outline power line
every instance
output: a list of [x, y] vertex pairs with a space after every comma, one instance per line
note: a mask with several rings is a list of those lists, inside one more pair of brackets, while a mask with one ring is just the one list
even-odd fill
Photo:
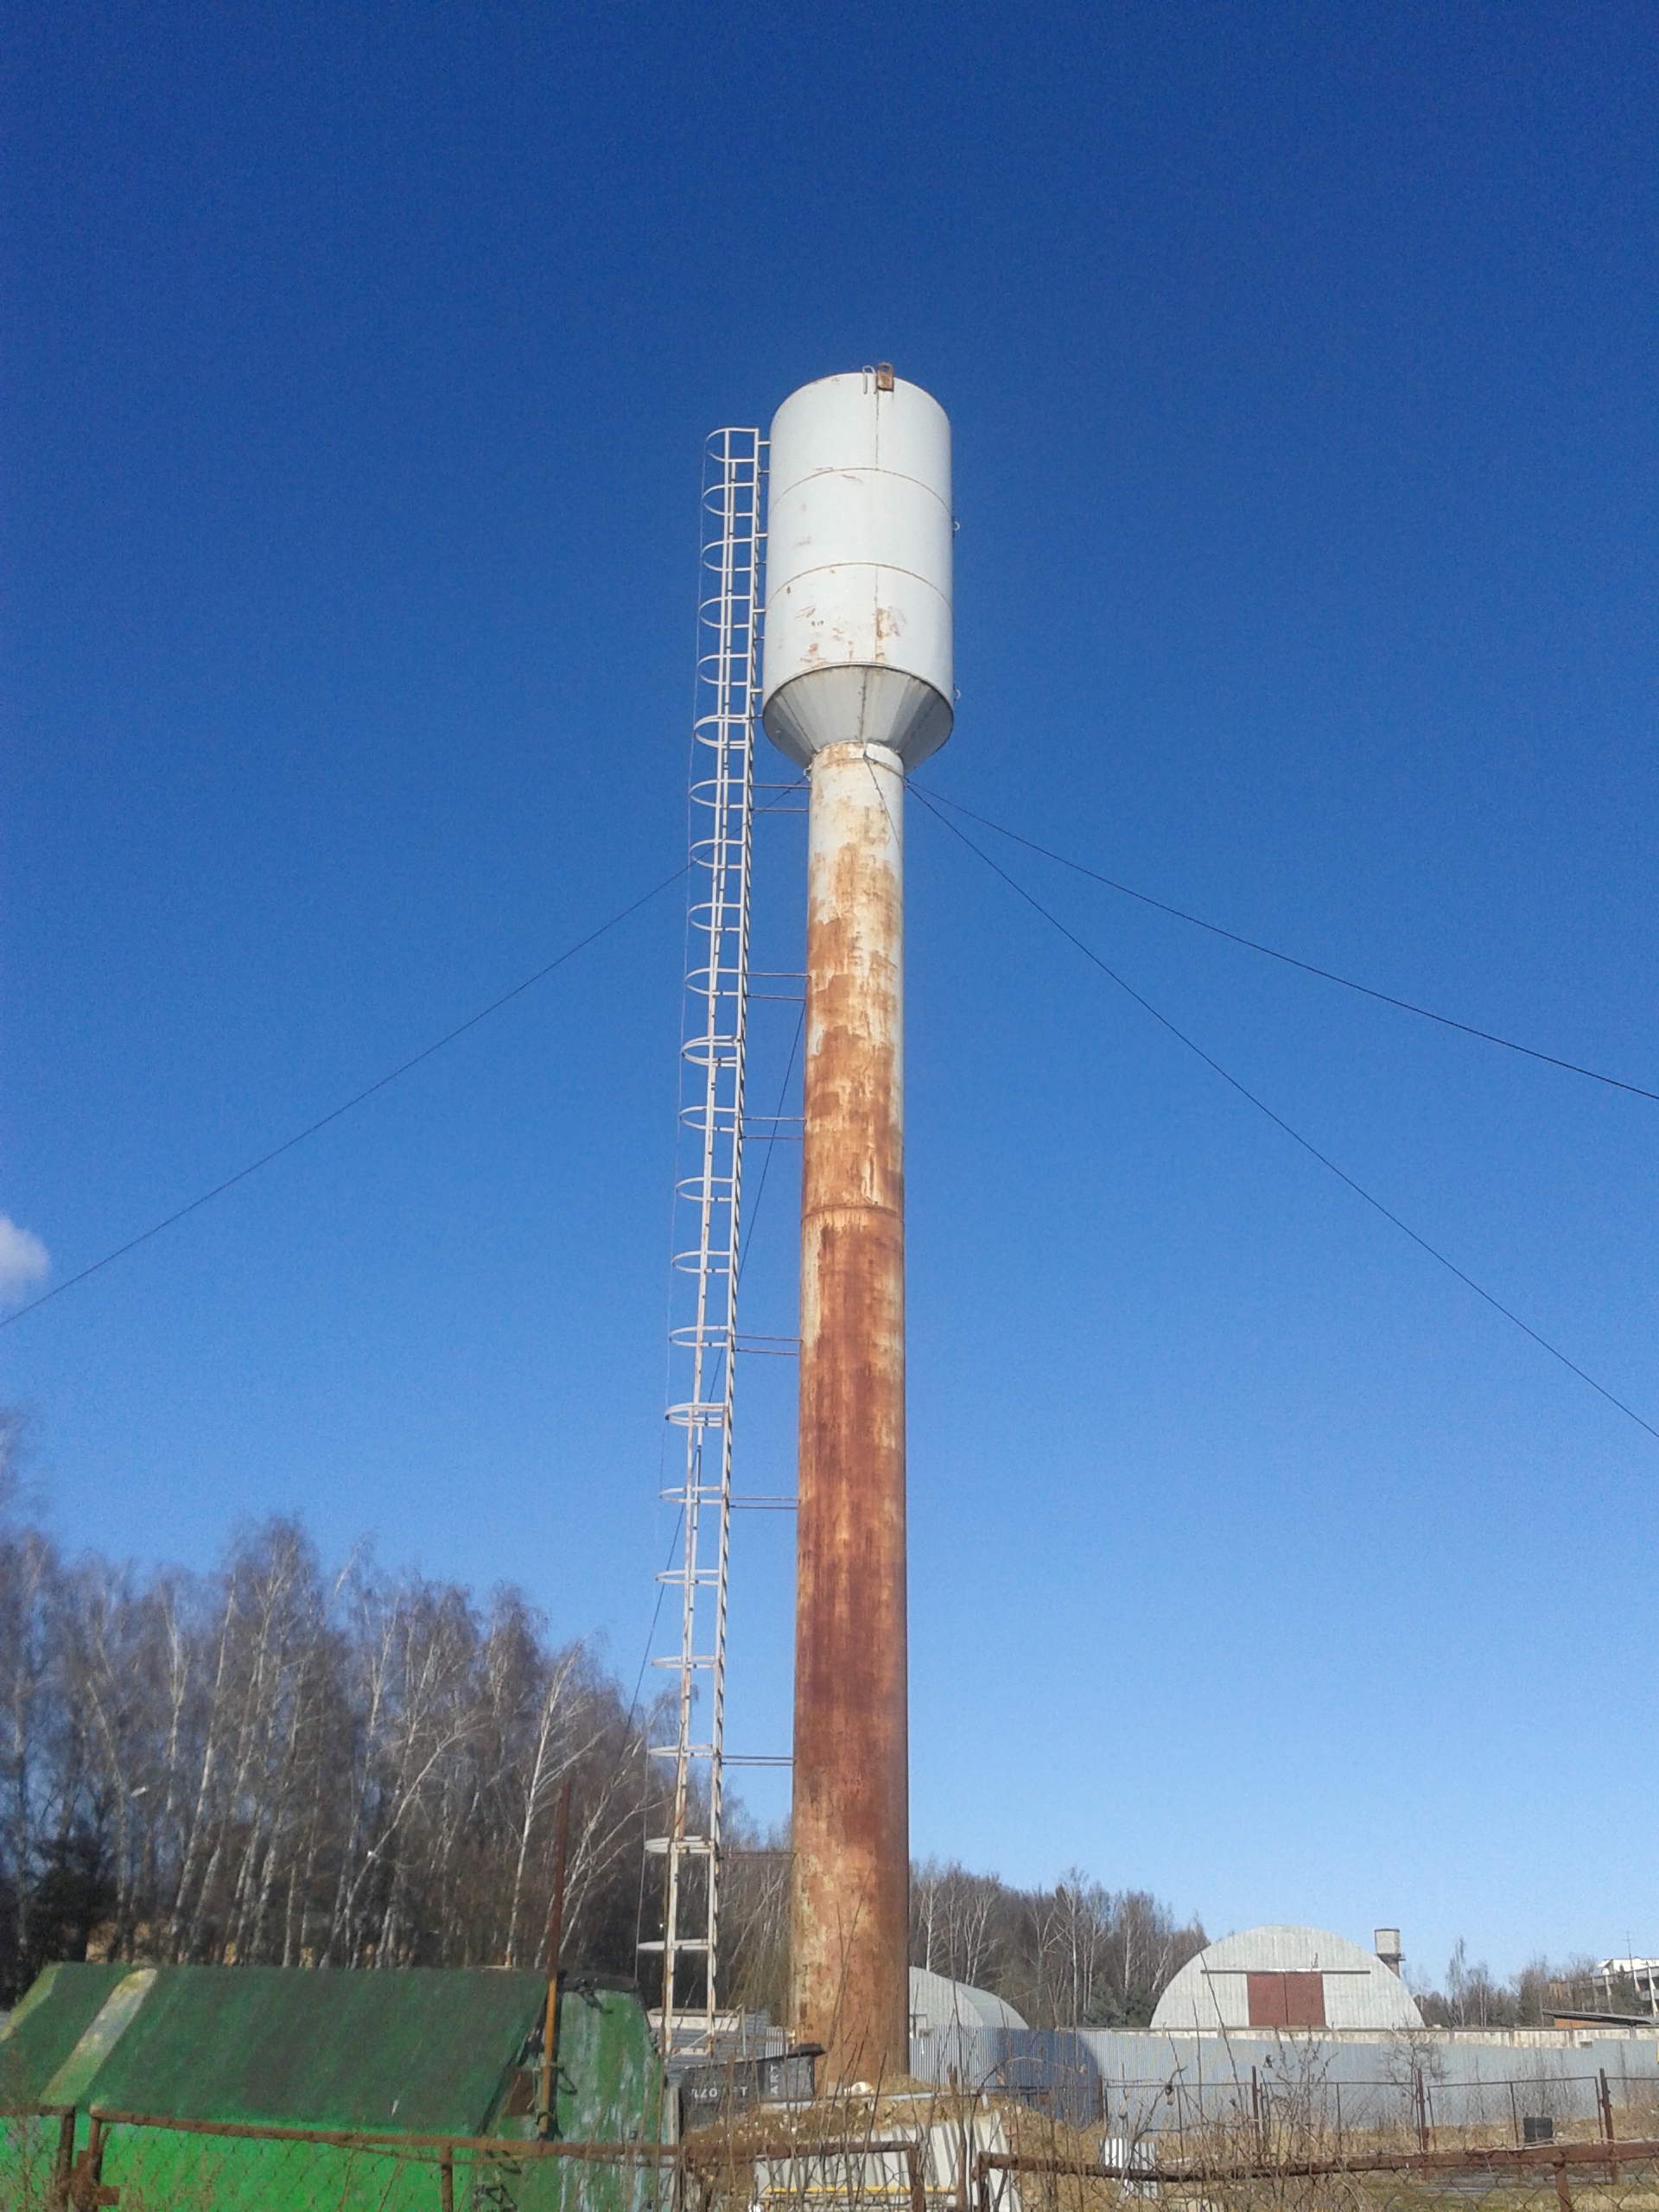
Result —
[[0, 1328], [6, 1328], [129, 1254], [246, 1179], [350, 1112], [490, 1017], [630, 918], [688, 874], [688, 862], [498, 998], [325, 1115], [160, 1221], [1, 1320]]
[[1562, 1058], [1367, 985], [1255, 940], [1111, 878], [983, 816], [938, 791], [928, 791], [912, 782], [911, 787], [926, 803], [942, 805], [1030, 850], [1121, 894], [1201, 930], [1313, 976], [1482, 1041], [1635, 1096], [1659, 1103], [1659, 1091]]
[[1309, 1141], [1147, 1000], [938, 809], [918, 788], [916, 793], [930, 813], [964, 844], [1010, 888], [1090, 962], [1224, 1081], [1345, 1185], [1511, 1324], [1657, 1441], [1659, 1430], [1484, 1288]]

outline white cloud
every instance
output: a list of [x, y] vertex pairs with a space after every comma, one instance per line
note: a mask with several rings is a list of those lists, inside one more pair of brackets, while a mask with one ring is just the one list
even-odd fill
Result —
[[15, 1224], [10, 1217], [0, 1213], [0, 1301], [15, 1303], [23, 1299], [30, 1289], [44, 1280], [50, 1269], [50, 1257], [41, 1240], [31, 1232]]

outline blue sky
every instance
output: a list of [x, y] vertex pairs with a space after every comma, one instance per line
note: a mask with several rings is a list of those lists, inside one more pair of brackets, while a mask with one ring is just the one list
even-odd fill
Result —
[[[958, 729], [921, 782], [1113, 875], [1373, 985], [1655, 1088], [1655, 17], [1641, 8], [1279, 6], [665, 8], [54, 5], [14, 9], [6, 36], [5, 1214], [44, 1243], [59, 1281], [372, 1081], [664, 875], [683, 855], [700, 442], [817, 375], [885, 357], [942, 399], [957, 437]], [[1657, 1446], [1492, 1313], [1205, 1071], [912, 803], [908, 850], [913, 1844], [1031, 1882], [1076, 1863], [1228, 1928], [1273, 1918], [1402, 1929], [1412, 1965], [1659, 1944], [1654, 1864]], [[633, 1676], [652, 1613], [682, 912], [673, 892], [403, 1082], [165, 1236], [3, 1332], [4, 1389], [33, 1410], [38, 1479], [63, 1542], [207, 1565], [241, 1518], [298, 1510], [334, 1552], [371, 1533], [386, 1560], [526, 1589]], [[1279, 1114], [1656, 1424], [1655, 1108], [1352, 999], [1001, 848], [1010, 871]], [[739, 1532], [731, 1738], [786, 1747], [791, 1539], [783, 1516]], [[779, 1159], [755, 1231], [746, 1325], [792, 1327], [791, 1164]], [[799, 939], [800, 822], [764, 825], [756, 925], [781, 966]], [[749, 1486], [789, 1481], [791, 1378], [773, 1363], [742, 1382]], [[760, 1039], [756, 1085], [781, 1083], [788, 1017]]]

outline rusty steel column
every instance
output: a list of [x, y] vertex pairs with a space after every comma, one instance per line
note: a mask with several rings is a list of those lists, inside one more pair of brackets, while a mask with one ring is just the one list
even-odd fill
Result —
[[818, 752], [810, 766], [804, 1100], [798, 1568], [791, 1878], [791, 2027], [797, 2038], [824, 2045], [830, 2082], [888, 2078], [908, 2070], [908, 1824], [902, 1029], [902, 761], [876, 744], [835, 743]]

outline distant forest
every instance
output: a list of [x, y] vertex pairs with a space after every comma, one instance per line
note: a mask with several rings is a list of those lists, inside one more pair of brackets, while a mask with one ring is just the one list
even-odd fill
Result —
[[[0, 1409], [0, 2004], [10, 2004], [48, 1961], [87, 1958], [373, 1967], [418, 1965], [545, 1965], [556, 1806], [568, 1778], [572, 1804], [563, 1955], [568, 1967], [632, 1977], [639, 1936], [661, 1932], [643, 1840], [661, 1824], [664, 1763], [645, 1756], [661, 1715], [642, 1711], [582, 1638], [560, 1643], [524, 1593], [503, 1586], [481, 1606], [457, 1583], [383, 1571], [365, 1554], [326, 1570], [302, 1527], [280, 1518], [238, 1537], [211, 1574], [65, 1556], [18, 1509], [17, 1418]], [[911, 1963], [994, 1990], [1037, 2027], [1143, 2025], [1172, 1974], [1205, 1944], [1205, 1932], [1141, 1891], [1114, 1891], [1073, 1869], [1052, 1889], [1026, 1890], [932, 1859], [912, 1869]], [[756, 1834], [736, 1803], [728, 1805], [722, 2002], [782, 2015], [787, 1981], [787, 1840]], [[1554, 2003], [1638, 2005], [1635, 1992], [1592, 1986], [1586, 1959], [1554, 1969], [1541, 1958], [1503, 1983], [1459, 1944], [1438, 1988], [1416, 1987], [1431, 2024], [1497, 2027], [1543, 2021]]]
[[[0, 1413], [0, 2003], [10, 2003], [48, 1961], [87, 1958], [372, 1967], [422, 1965], [545, 1965], [557, 1801], [572, 1784], [564, 1954], [567, 1966], [632, 1976], [639, 1936], [661, 1930], [643, 1839], [659, 1825], [664, 1763], [645, 1756], [654, 1726], [582, 1638], [561, 1643], [523, 1593], [504, 1586], [481, 1605], [454, 1581], [382, 1571], [367, 1554], [326, 1569], [302, 1527], [279, 1518], [238, 1536], [212, 1573], [68, 1556], [19, 1509], [16, 1416]], [[1145, 1895], [1115, 1895], [1077, 1875], [1046, 1893], [931, 1863], [914, 1870], [912, 1961], [995, 1988], [1038, 2025], [1143, 2019], [1171, 1972], [1204, 1942]], [[787, 1975], [787, 1839], [756, 1835], [733, 1803], [723, 1918], [724, 2001], [781, 2014]]]
[[1464, 1940], [1457, 1942], [1439, 1987], [1413, 1978], [1410, 1984], [1425, 2021], [1433, 2026], [1483, 2029], [1548, 2025], [1556, 2008], [1647, 2015], [1650, 2000], [1639, 1993], [1633, 1980], [1615, 1971], [1606, 1981], [1598, 1979], [1592, 1957], [1579, 1955], [1554, 1966], [1545, 1956], [1535, 1957], [1508, 1980], [1497, 1980], [1484, 1961], [1471, 1962]]

